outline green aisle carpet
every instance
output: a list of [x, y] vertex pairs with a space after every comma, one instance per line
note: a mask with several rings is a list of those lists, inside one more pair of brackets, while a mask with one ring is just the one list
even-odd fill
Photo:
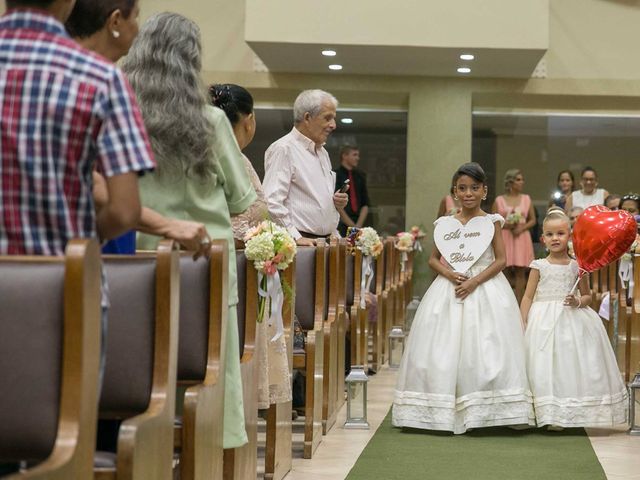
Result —
[[407, 429], [392, 428], [390, 412], [349, 473], [347, 480], [553, 480], [607, 480], [584, 429], [566, 429], [561, 432], [548, 432], [537, 429], [518, 431], [501, 427], [475, 430], [463, 435]]

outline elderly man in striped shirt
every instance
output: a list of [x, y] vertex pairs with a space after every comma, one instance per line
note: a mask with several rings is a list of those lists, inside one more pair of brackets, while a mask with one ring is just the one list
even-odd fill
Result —
[[338, 102], [332, 95], [321, 90], [306, 90], [299, 94], [294, 104], [294, 127], [289, 133], [272, 144], [265, 153], [265, 175], [263, 185], [270, 213], [276, 222], [286, 227], [299, 245], [314, 245], [314, 240], [336, 234], [339, 217], [338, 209], [344, 208], [349, 200], [346, 193], [336, 192], [335, 175], [332, 169], [328, 153], [324, 147], [328, 137], [336, 127], [336, 111]]

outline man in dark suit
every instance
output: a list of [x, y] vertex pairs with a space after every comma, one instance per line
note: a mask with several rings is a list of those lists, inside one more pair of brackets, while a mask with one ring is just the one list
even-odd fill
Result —
[[340, 188], [348, 178], [350, 187], [347, 192], [349, 200], [343, 209], [339, 209], [340, 217], [340, 221], [338, 229], [341, 235], [345, 237], [348, 227], [356, 227], [360, 228], [364, 226], [369, 210], [369, 200], [366, 183], [366, 178], [363, 173], [356, 169], [360, 158], [360, 153], [358, 147], [346, 145], [341, 148], [340, 154], [341, 164], [336, 171], [336, 188]]

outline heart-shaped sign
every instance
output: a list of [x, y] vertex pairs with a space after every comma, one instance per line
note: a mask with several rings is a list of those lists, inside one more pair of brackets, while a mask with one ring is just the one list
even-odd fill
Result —
[[465, 273], [474, 265], [489, 246], [493, 239], [495, 228], [491, 220], [488, 216], [473, 217], [465, 226], [453, 216], [439, 218], [436, 223], [434, 231], [434, 241], [443, 258], [449, 263], [456, 272]]
[[573, 231], [573, 246], [577, 261], [581, 269], [587, 272], [593, 272], [619, 259], [631, 246], [635, 240], [637, 232], [637, 224], [633, 216], [623, 210], [612, 211], [603, 206], [598, 205], [587, 208], [577, 219]]

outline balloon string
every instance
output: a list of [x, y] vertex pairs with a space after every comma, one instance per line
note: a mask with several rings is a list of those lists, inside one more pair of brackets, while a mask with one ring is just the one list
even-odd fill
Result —
[[578, 286], [580, 281], [584, 275], [589, 273], [589, 272], [581, 268], [580, 267], [577, 279], [568, 295], [574, 295]]

